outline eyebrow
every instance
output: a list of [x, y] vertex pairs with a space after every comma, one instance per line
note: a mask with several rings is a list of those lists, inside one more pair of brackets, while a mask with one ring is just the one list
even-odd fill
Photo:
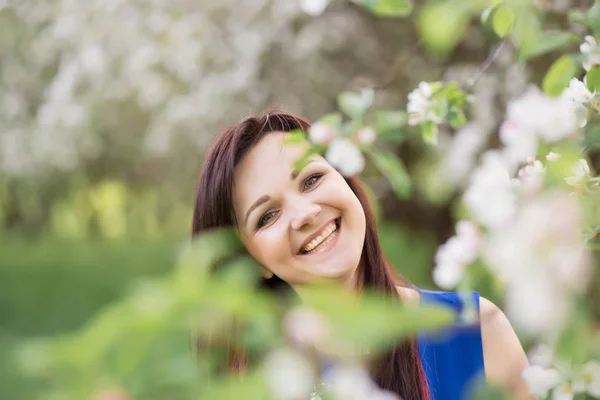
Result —
[[[263, 195], [252, 204], [246, 213], [244, 222], [244, 226], [248, 225], [247, 224], [248, 219], [252, 211], [253, 211], [258, 207], [271, 199], [271, 197], [267, 195]], [[290, 176], [290, 180], [295, 180], [298, 176], [301, 171], [301, 170], [297, 171], [293, 171]], [[317, 161], [313, 159], [311, 159], [307, 161], [307, 163], [303, 166], [305, 167], [309, 164], [315, 161]]]
[[293, 180], [297, 178], [297, 177], [304, 167], [305, 167], [309, 164], [316, 161], [315, 159], [311, 159], [307, 160], [303, 167], [299, 170], [293, 170], [290, 176], [290, 180]]

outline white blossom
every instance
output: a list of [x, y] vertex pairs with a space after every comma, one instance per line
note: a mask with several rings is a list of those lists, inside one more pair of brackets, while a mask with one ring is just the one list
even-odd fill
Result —
[[581, 214], [577, 202], [565, 193], [553, 193], [539, 196], [524, 204], [511, 222], [490, 233], [487, 238], [486, 250], [489, 264], [499, 273], [508, 277], [512, 276], [519, 278], [522, 272], [532, 271], [539, 268], [554, 277], [560, 279], [562, 285], [569, 283], [573, 287], [579, 287], [579, 279], [585, 279], [588, 271], [587, 263], [582, 255], [582, 244], [580, 240]]
[[576, 78], [571, 78], [569, 85], [562, 94], [567, 99], [579, 105], [583, 105], [589, 102], [593, 98], [594, 94], [590, 92], [585, 83]]
[[552, 364], [554, 358], [553, 349], [552, 347], [545, 343], [540, 343], [530, 350], [528, 354], [528, 359], [530, 364], [540, 366], [545, 368], [549, 368]]
[[302, 355], [297, 352], [290, 349], [281, 348], [275, 350], [268, 354], [263, 366], [263, 371], [268, 384], [275, 398], [287, 400], [307, 398], [312, 391], [314, 383], [314, 379], [310, 364]]
[[468, 221], [458, 221], [456, 229], [457, 235], [452, 237], [445, 243], [439, 247], [435, 257], [435, 267], [433, 273], [433, 277], [436, 284], [440, 287], [445, 289], [449, 289], [458, 285], [463, 275], [466, 266], [474, 262], [478, 255], [480, 244], [480, 236], [478, 228], [472, 223]]
[[555, 387], [552, 391], [552, 400], [573, 400], [576, 393], [573, 387], [570, 382], [564, 382]]
[[509, 317], [514, 324], [529, 334], [548, 335], [558, 331], [563, 326], [568, 310], [571, 293], [584, 289], [590, 281], [591, 267], [580, 237], [581, 217], [577, 201], [565, 193], [552, 193], [538, 196], [523, 205], [510, 222], [500, 228], [493, 230], [486, 239], [484, 255], [489, 267], [507, 282], [506, 310]]
[[500, 126], [499, 135], [501, 141], [504, 146], [504, 152], [509, 162], [513, 165], [517, 165], [523, 162], [529, 157], [536, 154], [539, 140], [532, 130], [519, 126], [515, 121], [507, 120]]
[[546, 170], [542, 163], [538, 160], [529, 160], [527, 165], [522, 168], [518, 171], [518, 177], [523, 194], [528, 195], [533, 195], [537, 193], [542, 189], [544, 181]]
[[[4, 74], [12, 78], [1, 85], [3, 132], [22, 130], [23, 136], [20, 153], [6, 156], [3, 148], [0, 152], [2, 172], [34, 173], [48, 167], [72, 169], [82, 160], [102, 157], [116, 145], [147, 150], [142, 156], [154, 156], [168, 151], [170, 142], [193, 148], [206, 148], [211, 137], [224, 123], [224, 115], [214, 110], [228, 110], [230, 115], [239, 115], [250, 107], [254, 109], [264, 107], [271, 87], [259, 77], [269, 48], [291, 42], [290, 24], [301, 14], [300, 1], [285, 2], [294, 4], [287, 13], [278, 12], [274, 3], [267, 0], [251, 0], [239, 8], [234, 0], [189, 2], [107, 0], [39, 2], [25, 1], [13, 2], [16, 31], [8, 38], [7, 49], [14, 47], [11, 40], [19, 40], [24, 57], [9, 57], [3, 65]], [[347, 35], [356, 28], [348, 24], [339, 27], [340, 45], [349, 43], [357, 36]], [[316, 46], [310, 56], [315, 57], [325, 36], [324, 28], [311, 29]], [[44, 141], [44, 148], [37, 143], [44, 134], [53, 139]], [[23, 166], [16, 168], [12, 159], [18, 157]], [[163, 140], [171, 134], [181, 140]], [[284, 102], [294, 102], [291, 95]], [[101, 137], [98, 132], [110, 132]], [[204, 133], [198, 134], [200, 124]]]
[[558, 385], [560, 381], [560, 375], [558, 371], [554, 369], [548, 369], [538, 366], [529, 366], [523, 371], [522, 375], [528, 386], [530, 395], [541, 397], [545, 397], [551, 389]]
[[569, 297], [567, 293], [563, 290], [558, 282], [547, 275], [549, 272], [538, 271], [524, 271], [510, 281], [506, 290], [505, 306], [507, 317], [516, 328], [527, 335], [541, 337], [545, 339], [554, 339], [553, 335], [562, 329], [566, 321]]
[[561, 97], [563, 98], [566, 104], [570, 107], [576, 118], [578, 127], [584, 127], [587, 123], [587, 119], [588, 111], [586, 105], [594, 100], [595, 92], [591, 93], [585, 84], [576, 78], [571, 79], [569, 87], [565, 89]]
[[587, 124], [588, 113], [588, 109], [585, 105], [581, 105], [579, 106], [575, 106], [571, 109], [573, 114], [575, 118], [576, 124], [579, 128], [584, 128]]
[[106, 57], [103, 50], [99, 46], [93, 45], [84, 47], [79, 54], [79, 63], [84, 71], [88, 73], [95, 74], [100, 74], [104, 72], [106, 67]]
[[600, 362], [595, 360], [589, 362], [584, 366], [583, 371], [583, 378], [584, 390], [589, 394], [595, 397], [600, 397]]
[[582, 183], [589, 175], [591, 171], [589, 165], [585, 159], [579, 159], [573, 166], [571, 171], [573, 175], [569, 177], [565, 178], [566, 183], [572, 186], [576, 186]]
[[[436, 253], [436, 266], [433, 271], [433, 279], [436, 285], [441, 288], [446, 290], [454, 288], [460, 283], [464, 275], [465, 269], [465, 265], [457, 263], [451, 262], [454, 255], [450, 253], [450, 248], [446, 247], [442, 249], [438, 249], [438, 253]], [[451, 260], [446, 260], [447, 258]]]
[[328, 386], [328, 391], [334, 400], [361, 400], [366, 399], [389, 400], [399, 400], [399, 398], [391, 392], [383, 391], [377, 387], [370, 377], [368, 373], [363, 367], [356, 365], [336, 365], [323, 373], [323, 380]]
[[583, 62], [583, 66], [586, 71], [590, 70], [594, 67], [600, 64], [600, 50], [594, 37], [589, 35], [585, 37], [585, 41], [580, 46], [580, 51], [582, 54], [584, 59]]
[[560, 159], [560, 154], [552, 152], [551, 152], [546, 155], [546, 160], [552, 162], [556, 161]]
[[431, 85], [426, 82], [420, 82], [417, 88], [408, 95], [408, 99], [407, 110], [410, 114], [409, 119], [409, 125], [418, 125], [422, 120], [427, 119], [426, 114], [428, 114], [428, 109], [430, 105], [433, 92]]
[[309, 140], [316, 144], [327, 144], [331, 142], [335, 136], [335, 132], [334, 128], [327, 124], [323, 122], [317, 122], [311, 126], [309, 130]]
[[323, 380], [329, 387], [329, 389], [334, 398], [341, 400], [352, 399], [359, 399], [368, 398], [369, 393], [373, 390], [374, 385], [367, 371], [362, 367], [354, 365], [336, 365], [324, 373]]
[[508, 103], [507, 110], [507, 120], [514, 124], [520, 131], [524, 131], [534, 135], [547, 142], [552, 143], [568, 137], [576, 133], [577, 121], [576, 115], [572, 107], [566, 107], [564, 98], [553, 98], [546, 96], [536, 87], [532, 86], [519, 98]]
[[304, 12], [312, 16], [316, 16], [321, 15], [329, 4], [329, 0], [300, 0], [301, 8]]
[[508, 168], [505, 160], [499, 152], [491, 150], [482, 155], [482, 164], [475, 169], [470, 178], [469, 186], [465, 192], [463, 200], [476, 221], [490, 227], [500, 225], [513, 215], [516, 209], [516, 190], [508, 172]]
[[325, 155], [326, 160], [335, 168], [339, 170], [341, 174], [347, 177], [353, 176], [359, 173], [364, 169], [365, 161], [360, 149], [350, 140], [342, 137], [336, 137], [331, 143]]
[[[439, 173], [451, 183], [458, 183], [464, 181], [468, 174], [474, 166], [475, 157], [485, 146], [488, 138], [486, 132], [482, 130], [480, 126], [470, 122], [458, 130], [452, 138], [451, 142], [442, 154], [443, 159], [440, 164]], [[440, 149], [444, 144], [440, 143]]]
[[518, 171], [518, 176], [522, 177], [534, 175], [543, 175], [545, 172], [545, 168], [541, 162], [541, 161], [533, 159], [529, 159], [526, 166], [525, 166]]

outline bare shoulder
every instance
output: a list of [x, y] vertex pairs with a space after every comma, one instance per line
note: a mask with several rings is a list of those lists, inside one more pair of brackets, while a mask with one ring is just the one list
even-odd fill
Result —
[[508, 319], [500, 308], [484, 297], [480, 297], [480, 319], [486, 378], [488, 382], [509, 391], [514, 399], [527, 399], [527, 387], [522, 377], [522, 370], [528, 366], [527, 358], [518, 338]]
[[418, 290], [412, 287], [406, 286], [395, 286], [401, 299], [407, 303], [405, 304], [418, 304], [420, 301], [420, 294]]

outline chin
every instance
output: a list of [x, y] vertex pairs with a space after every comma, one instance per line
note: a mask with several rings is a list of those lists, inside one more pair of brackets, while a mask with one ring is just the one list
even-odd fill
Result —
[[346, 281], [352, 277], [355, 273], [359, 263], [359, 259], [354, 260], [335, 260], [339, 262], [332, 262], [332, 261], [314, 264], [308, 267], [309, 272], [318, 279], [337, 280]]

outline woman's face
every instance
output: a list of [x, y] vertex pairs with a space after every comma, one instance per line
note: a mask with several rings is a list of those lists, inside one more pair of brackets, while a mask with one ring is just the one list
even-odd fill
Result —
[[323, 157], [315, 155], [297, 175], [293, 173], [293, 163], [305, 152], [305, 145], [283, 145], [284, 132], [268, 133], [255, 147], [244, 156], [236, 168], [233, 193], [235, 214], [242, 240], [252, 256], [265, 267], [264, 275], [268, 277], [273, 273], [295, 288], [311, 282], [327, 280], [338, 280], [350, 285], [354, 284], [354, 276], [360, 260], [365, 236], [365, 215], [361, 204], [340, 173], [330, 166]]

